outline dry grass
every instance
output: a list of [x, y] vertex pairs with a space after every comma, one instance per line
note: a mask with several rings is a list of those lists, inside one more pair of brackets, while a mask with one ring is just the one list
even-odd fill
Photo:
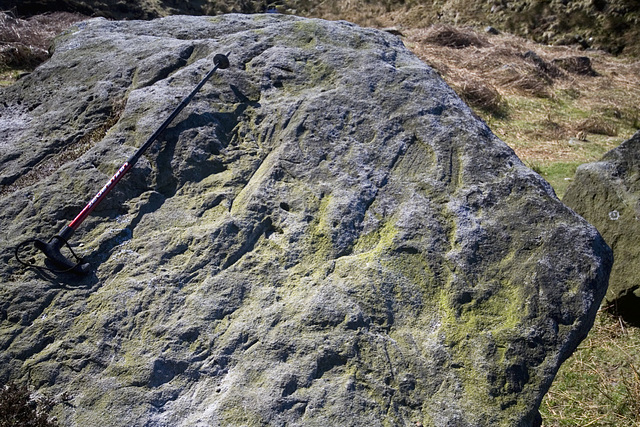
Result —
[[577, 125], [576, 129], [580, 132], [582, 132], [600, 135], [613, 136], [617, 136], [618, 131], [616, 126], [600, 116], [595, 116], [584, 120]]
[[482, 82], [486, 85], [495, 88], [503, 96], [515, 92], [538, 97], [550, 97], [550, 88], [558, 71], [551, 73], [549, 69], [557, 70], [546, 63], [542, 66], [529, 58], [534, 51], [514, 37], [504, 36], [494, 36], [489, 38], [468, 28], [458, 29], [447, 27], [448, 31], [442, 34], [443, 25], [424, 29], [406, 30], [406, 44], [422, 59], [440, 72], [447, 82], [455, 88], [462, 87], [464, 82], [470, 77]]
[[502, 97], [498, 91], [494, 86], [475, 77], [469, 76], [469, 78], [457, 84], [454, 88], [459, 95], [471, 106], [498, 117], [502, 116], [506, 114], [505, 104]]
[[430, 2], [415, 0], [325, 0], [320, 2], [307, 0], [289, 0], [285, 2], [300, 14], [328, 19], [344, 19], [364, 26], [381, 28], [394, 26], [404, 30], [408, 28], [425, 28], [433, 24], [468, 25], [482, 27], [492, 25], [502, 30], [523, 36], [541, 43], [564, 45], [572, 44], [602, 49], [613, 52], [639, 56], [640, 52], [637, 0], [587, 1], [541, 1], [517, 0], [488, 2], [475, 0], [445, 0]]
[[423, 34], [422, 43], [431, 44], [443, 47], [458, 49], [473, 47], [481, 48], [490, 46], [486, 38], [481, 36], [471, 28], [460, 28], [449, 25], [435, 25], [426, 29]]
[[4, 12], [0, 12], [0, 71], [12, 68], [18, 68], [24, 70], [32, 69], [49, 57], [49, 45], [54, 36], [74, 23], [87, 18], [85, 16], [63, 12], [58, 12], [35, 16], [26, 20], [16, 18]]
[[6, 384], [0, 384], [0, 427], [57, 427], [58, 425], [55, 419], [49, 418], [48, 413], [51, 411], [54, 401], [47, 398], [34, 398], [26, 386], [11, 382]]
[[554, 58], [552, 63], [567, 71], [574, 74], [586, 76], [598, 76], [597, 72], [592, 68], [592, 64], [590, 58], [587, 56], [571, 56], [567, 57]]
[[602, 426], [635, 427], [640, 425], [640, 328], [629, 327], [619, 318], [600, 311], [596, 319], [596, 324], [585, 341], [580, 345], [574, 354], [562, 366], [550, 390], [542, 401], [541, 410], [546, 427], [575, 426]]
[[[631, 136], [639, 128], [638, 109], [640, 102], [640, 60], [616, 57], [599, 51], [586, 52], [577, 48], [544, 46], [509, 34], [490, 35], [482, 33], [471, 38], [469, 28], [450, 31], [447, 37], [462, 40], [480, 40], [475, 43], [452, 42], [444, 43], [432, 36], [434, 28], [404, 29], [406, 45], [428, 64], [438, 71], [442, 76], [488, 123], [494, 132], [512, 147], [524, 161], [541, 165], [543, 171], [553, 162], [580, 163], [597, 160], [603, 154]], [[455, 48], [451, 44], [467, 46]]]

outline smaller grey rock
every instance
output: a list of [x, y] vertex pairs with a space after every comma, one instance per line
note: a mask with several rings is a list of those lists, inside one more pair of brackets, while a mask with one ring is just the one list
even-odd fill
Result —
[[[600, 161], [582, 165], [578, 168], [573, 182], [567, 190], [563, 201], [595, 226], [613, 250], [615, 259], [604, 304], [617, 306], [617, 311], [631, 323], [639, 321], [637, 310], [640, 300], [635, 294], [640, 293], [640, 247], [637, 243], [640, 239], [640, 130], [634, 136], [606, 154]], [[633, 307], [633, 310], [625, 310], [626, 306]]]
[[397, 27], [393, 26], [395, 27], [391, 27], [383, 28], [382, 31], [384, 31], [390, 34], [395, 35], [400, 37], [404, 37], [404, 35], [401, 30]]
[[491, 26], [487, 26], [485, 29], [485, 32], [492, 35], [499, 35], [500, 33], [500, 31], [496, 29], [497, 28]]

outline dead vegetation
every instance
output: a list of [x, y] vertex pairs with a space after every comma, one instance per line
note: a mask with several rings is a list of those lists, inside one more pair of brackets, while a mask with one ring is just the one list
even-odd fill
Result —
[[535, 46], [530, 46], [523, 40], [508, 35], [494, 36], [490, 39], [479, 35], [470, 28], [459, 29], [447, 26], [447, 32], [442, 31], [443, 26], [408, 31], [408, 43], [414, 52], [441, 73], [455, 87], [461, 87], [468, 76], [472, 75], [485, 84], [502, 92], [519, 92], [536, 97], [547, 97], [551, 95], [550, 88], [556, 79], [566, 77], [564, 72], [550, 62], [545, 60], [533, 50]]
[[498, 117], [506, 114], [506, 106], [502, 97], [498, 91], [493, 85], [489, 84], [474, 76], [469, 76], [469, 78], [459, 83], [455, 88], [458, 94], [470, 105]]
[[617, 127], [602, 117], [595, 116], [584, 120], [579, 123], [576, 128], [580, 132], [589, 133], [593, 134], [609, 136], [615, 137], [618, 133]]
[[86, 19], [86, 16], [64, 12], [57, 12], [34, 16], [28, 19], [20, 19], [4, 12], [0, 12], [0, 71], [11, 69], [31, 70], [39, 64], [48, 59], [50, 44], [54, 36], [74, 23]]
[[438, 25], [433, 27], [404, 30], [406, 46], [437, 71], [454, 90], [487, 121], [494, 132], [512, 147], [523, 160], [531, 162], [569, 162], [580, 163], [597, 160], [602, 154], [631, 136], [640, 126], [637, 106], [640, 101], [640, 61], [632, 58], [621, 58], [599, 51], [585, 51], [575, 47], [542, 45], [508, 34], [491, 35], [468, 27], [462, 28]]
[[51, 410], [54, 403], [52, 400], [44, 397], [38, 398], [34, 398], [29, 390], [26, 386], [17, 384], [13, 382], [0, 385], [0, 427], [57, 427], [58, 423], [54, 419], [49, 417], [48, 414]]
[[450, 25], [435, 25], [426, 29], [423, 35], [422, 42], [450, 48], [459, 49], [470, 47], [474, 47], [481, 48], [491, 46], [486, 39], [470, 28], [457, 28]]
[[629, 326], [620, 318], [601, 310], [596, 318], [595, 325], [586, 340], [582, 342], [572, 357], [563, 364], [550, 390], [545, 397], [540, 408], [544, 421], [543, 427], [578, 426], [601, 426], [634, 427], [640, 425], [640, 338], [640, 329]]
[[395, 26], [403, 30], [407, 28], [426, 28], [435, 24], [448, 24], [456, 27], [469, 25], [481, 28], [489, 24], [500, 30], [526, 37], [537, 42], [561, 46], [568, 45], [605, 50], [615, 54], [640, 55], [640, 29], [638, 25], [639, 13], [637, 0], [581, 0], [577, 1], [541, 0], [480, 1], [476, 0], [442, 0], [431, 2], [412, 0], [326, 0], [319, 2], [304, 0], [286, 0], [286, 4], [297, 10], [298, 14], [329, 19], [343, 19], [365, 26], [382, 28]]

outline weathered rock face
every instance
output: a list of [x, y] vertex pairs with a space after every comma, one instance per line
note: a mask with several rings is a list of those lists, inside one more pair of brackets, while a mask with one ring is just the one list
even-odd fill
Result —
[[[568, 189], [563, 200], [596, 227], [613, 250], [616, 260], [612, 270], [609, 288], [605, 298], [606, 303], [629, 305], [633, 308], [627, 315], [635, 322], [640, 321], [637, 311], [640, 295], [640, 247], [638, 243], [640, 239], [640, 131], [634, 136], [606, 154], [601, 161], [582, 165], [577, 170], [573, 183]], [[620, 307], [624, 312], [626, 307]]]
[[[21, 379], [54, 396], [66, 393], [70, 400], [55, 407], [64, 426], [277, 425], [534, 425], [538, 406], [559, 365], [587, 333], [605, 291], [611, 263], [611, 252], [594, 228], [558, 201], [548, 184], [527, 168], [463, 103], [430, 68], [416, 59], [395, 36], [345, 23], [269, 15], [230, 15], [214, 18], [174, 17], [148, 22], [87, 21], [58, 39], [52, 59], [1, 94], [2, 192], [0, 215], [3, 230], [0, 302], [0, 374]], [[52, 235], [68, 222], [212, 67], [213, 54], [230, 51], [231, 67], [218, 72], [74, 236], [78, 249], [96, 268], [91, 277], [50, 277], [22, 268], [12, 259], [14, 246], [27, 237]]]

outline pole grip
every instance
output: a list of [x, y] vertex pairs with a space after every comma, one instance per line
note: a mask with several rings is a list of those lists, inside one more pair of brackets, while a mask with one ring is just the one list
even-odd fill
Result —
[[[40, 250], [53, 265], [62, 272], [71, 272], [79, 274], [87, 274], [91, 271], [89, 263], [83, 263], [79, 257], [77, 262], [74, 262], [66, 257], [60, 252], [63, 245], [67, 244], [68, 238], [70, 238], [74, 231], [71, 227], [65, 226], [56, 236], [52, 237], [49, 242], [45, 242], [39, 239], [34, 240], [34, 245], [36, 249]], [[77, 256], [72, 252], [74, 256]]]

